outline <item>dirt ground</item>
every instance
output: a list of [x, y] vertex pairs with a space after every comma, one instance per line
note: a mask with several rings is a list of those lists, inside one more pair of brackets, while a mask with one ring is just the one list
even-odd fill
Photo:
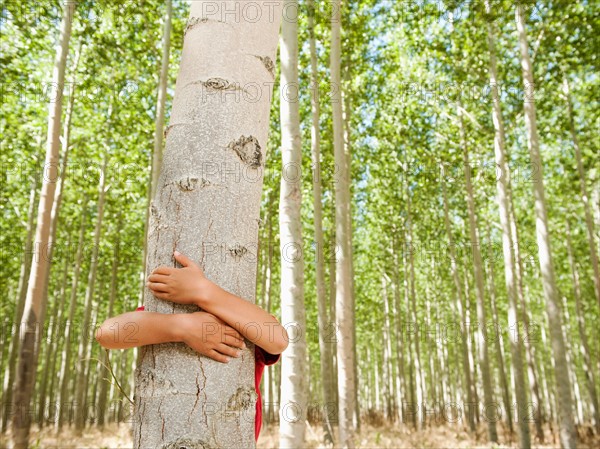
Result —
[[[499, 429], [501, 445], [485, 443], [486, 428], [481, 425], [475, 438], [458, 426], [438, 426], [415, 431], [405, 426], [394, 426], [386, 425], [376, 426], [363, 424], [357, 440], [357, 447], [362, 449], [439, 448], [449, 449], [454, 448], [518, 448], [516, 441], [509, 439], [505, 429]], [[52, 428], [33, 429], [30, 449], [67, 449], [96, 448], [101, 449], [132, 448], [129, 426], [112, 424], [102, 429], [88, 428], [82, 436], [77, 436], [67, 428], [60, 436], [54, 435]], [[278, 449], [278, 426], [272, 426], [262, 430], [257, 446], [258, 449]], [[306, 449], [331, 447], [322, 444], [322, 429], [308, 426]], [[594, 449], [600, 447], [600, 437], [591, 435], [590, 429], [580, 429], [580, 449]], [[550, 430], [545, 428], [547, 437], [544, 444], [535, 443], [533, 447], [541, 449], [560, 447], [559, 443], [549, 438]], [[0, 448], [7, 447], [5, 437], [0, 444]]]

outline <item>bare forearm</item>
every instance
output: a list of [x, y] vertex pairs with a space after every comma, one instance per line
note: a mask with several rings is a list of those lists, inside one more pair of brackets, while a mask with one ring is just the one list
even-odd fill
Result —
[[136, 312], [126, 313], [107, 319], [96, 332], [96, 340], [104, 347], [108, 349], [123, 349], [153, 344], [181, 341], [178, 331], [177, 315], [166, 314], [151, 312]]
[[266, 351], [272, 354], [279, 354], [286, 349], [288, 342], [288, 336], [286, 331], [276, 319], [266, 311], [252, 303], [226, 291], [210, 281], [202, 298], [198, 300], [197, 305], [206, 311], [220, 318], [246, 338]]

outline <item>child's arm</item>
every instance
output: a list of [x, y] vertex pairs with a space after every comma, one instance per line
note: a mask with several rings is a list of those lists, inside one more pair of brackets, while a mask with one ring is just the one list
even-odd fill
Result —
[[154, 270], [148, 279], [148, 286], [157, 298], [183, 304], [194, 304], [220, 318], [246, 338], [269, 353], [278, 355], [288, 347], [288, 336], [284, 327], [278, 322], [276, 318], [256, 305], [226, 291], [206, 278], [201, 268], [190, 259], [175, 251], [175, 258], [184, 268], [160, 267]]
[[210, 313], [202, 312], [197, 312], [189, 314], [166, 314], [151, 312], [136, 312], [125, 313], [108, 319], [96, 330], [96, 340], [104, 347], [108, 349], [124, 349], [133, 347], [171, 342], [183, 342], [196, 351], [217, 361], [225, 363], [229, 361], [229, 357], [239, 357], [241, 348], [245, 347], [243, 340], [238, 332]]

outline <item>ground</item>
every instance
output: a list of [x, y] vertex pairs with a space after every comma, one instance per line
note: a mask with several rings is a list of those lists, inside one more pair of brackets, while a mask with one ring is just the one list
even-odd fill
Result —
[[[475, 439], [459, 426], [437, 426], [415, 431], [405, 426], [382, 425], [378, 426], [363, 424], [358, 440], [357, 448], [369, 449], [432, 448], [499, 448], [518, 448], [513, 438], [512, 444], [504, 429], [499, 429], [501, 444], [493, 445], [485, 443], [486, 428], [481, 424]], [[86, 430], [83, 436], [77, 436], [68, 428], [59, 436], [54, 436], [52, 428], [34, 429], [32, 433], [32, 442], [30, 449], [59, 449], [104, 448], [132, 448], [129, 426], [112, 424], [102, 430], [93, 427]], [[272, 426], [262, 430], [257, 446], [258, 449], [270, 449], [278, 447], [278, 427]], [[310, 425], [307, 430], [307, 449], [328, 447], [321, 444], [322, 429]], [[588, 428], [579, 432], [583, 441], [579, 444], [578, 449], [590, 449], [600, 447], [600, 436], [593, 436]], [[548, 440], [545, 444], [534, 443], [533, 447], [541, 449], [561, 447], [557, 441]], [[548, 436], [550, 429], [545, 429]], [[0, 446], [4, 448], [4, 440]]]

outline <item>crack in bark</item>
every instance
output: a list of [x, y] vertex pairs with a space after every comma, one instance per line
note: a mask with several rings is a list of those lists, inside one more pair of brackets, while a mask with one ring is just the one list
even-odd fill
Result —
[[231, 26], [231, 24], [225, 21], [220, 20], [216, 19], [211, 19], [207, 17], [190, 17], [187, 22], [184, 31], [184, 37], [190, 31], [198, 27], [203, 24], [207, 23], [210, 21], [217, 23], [225, 24]]
[[160, 449], [219, 449], [216, 447], [211, 445], [207, 442], [202, 440], [198, 440], [186, 438], [179, 438], [172, 442], [163, 445]]
[[[203, 377], [203, 383], [202, 392], [204, 396], [204, 404], [206, 404], [207, 400], [206, 388], [206, 384], [207, 378], [204, 369], [203, 362], [200, 358], [200, 371]], [[205, 423], [208, 427], [208, 418], [205, 412], [203, 415], [205, 419]]]
[[199, 26], [204, 23], [208, 22], [209, 19], [206, 17], [190, 17], [187, 21], [186, 26], [184, 30], [184, 36], [191, 30]]

